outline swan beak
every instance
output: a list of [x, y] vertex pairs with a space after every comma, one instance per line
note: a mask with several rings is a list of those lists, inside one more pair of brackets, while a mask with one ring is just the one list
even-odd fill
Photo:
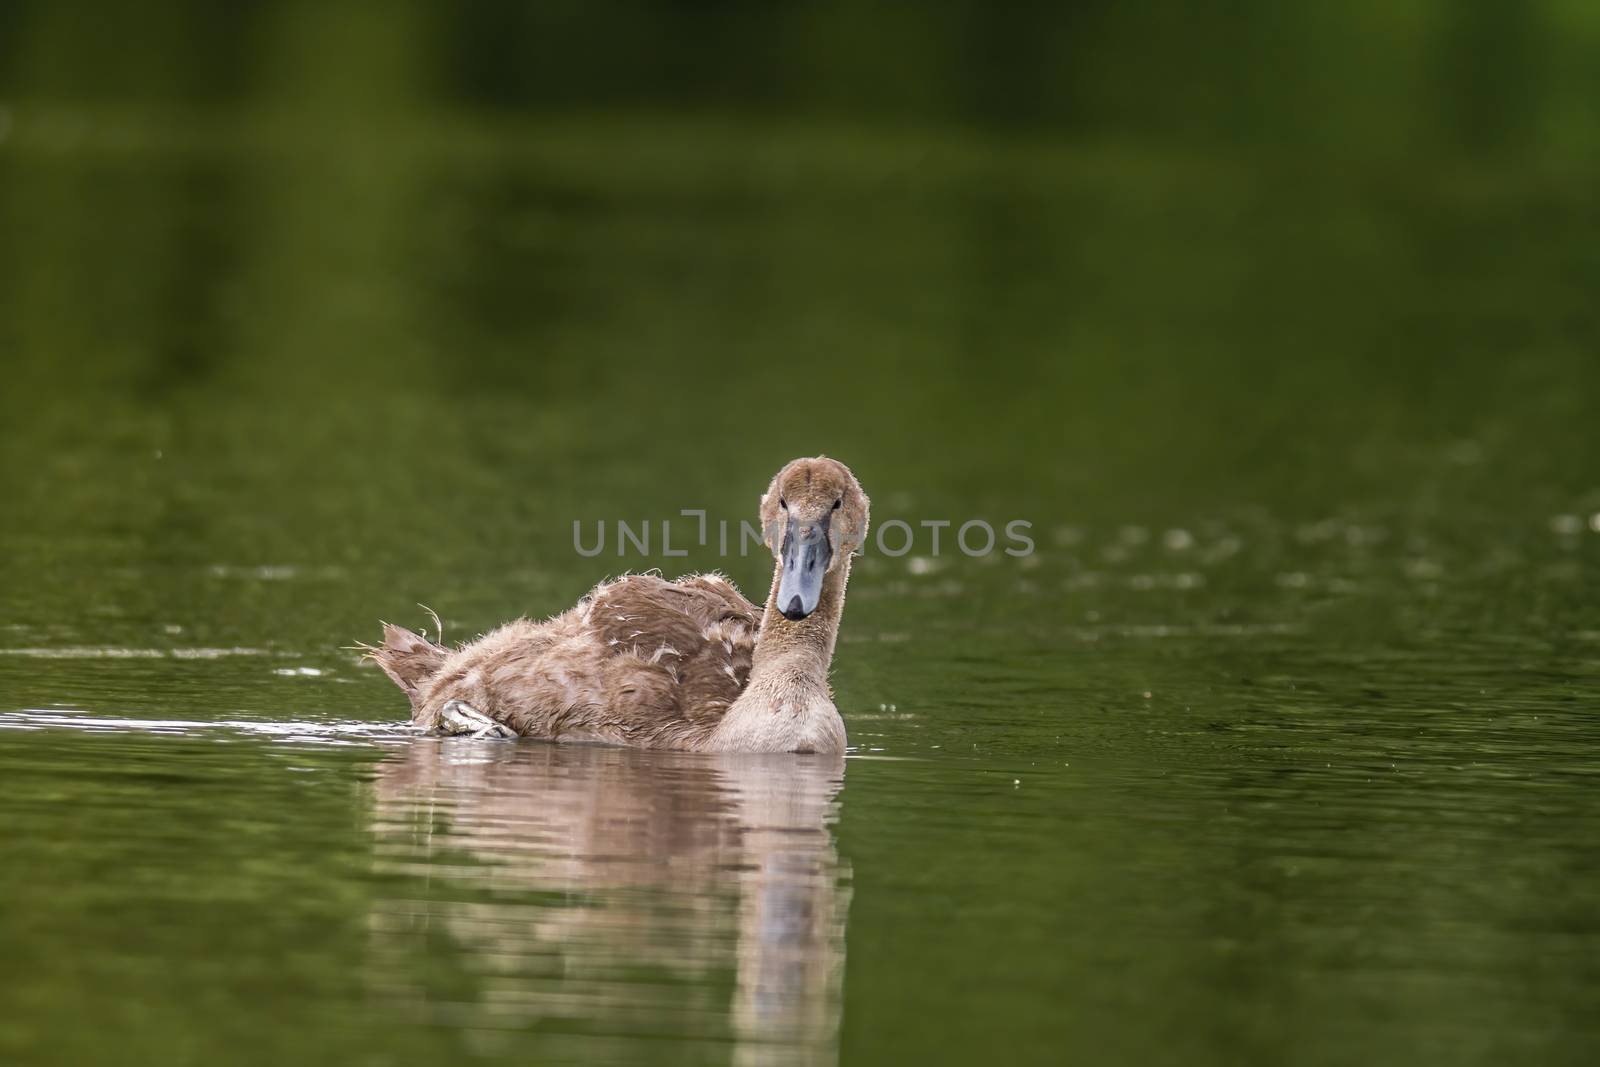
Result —
[[782, 614], [791, 621], [798, 621], [810, 615], [816, 608], [820, 598], [824, 575], [831, 561], [832, 549], [824, 523], [790, 523], [783, 538], [781, 549], [782, 568], [777, 603]]

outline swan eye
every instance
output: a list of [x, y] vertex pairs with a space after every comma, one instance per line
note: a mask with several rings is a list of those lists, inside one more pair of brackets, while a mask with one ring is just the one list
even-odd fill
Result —
[[833, 510], [838, 510], [842, 505], [842, 497], [838, 499], [837, 498], [831, 509]]
[[780, 495], [780, 508], [786, 510], [787, 508], [786, 500]]

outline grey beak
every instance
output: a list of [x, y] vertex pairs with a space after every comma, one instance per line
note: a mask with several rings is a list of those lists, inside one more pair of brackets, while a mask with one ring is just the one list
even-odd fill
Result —
[[784, 617], [794, 622], [805, 618], [816, 609], [821, 593], [823, 578], [831, 560], [832, 549], [827, 533], [827, 520], [821, 523], [801, 524], [792, 522], [788, 524], [781, 546], [782, 569], [777, 600], [778, 606]]

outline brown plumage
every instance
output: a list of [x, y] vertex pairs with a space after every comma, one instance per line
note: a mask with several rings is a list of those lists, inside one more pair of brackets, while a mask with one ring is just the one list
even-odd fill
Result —
[[648, 575], [629, 576], [599, 585], [570, 610], [543, 622], [517, 620], [453, 651], [402, 628], [386, 624], [383, 644], [367, 652], [411, 699], [414, 724], [433, 731], [706, 751], [843, 751], [846, 737], [827, 682], [852, 555], [866, 536], [869, 502], [847, 467], [832, 459], [797, 459], [779, 471], [761, 502], [762, 531], [778, 565], [765, 611], [749, 601], [720, 574], [698, 575], [671, 581]]
[[440, 668], [448, 657], [449, 652], [406, 628], [384, 623], [384, 644], [378, 649], [368, 647], [368, 654], [402, 690], [415, 705], [418, 699], [419, 690]]

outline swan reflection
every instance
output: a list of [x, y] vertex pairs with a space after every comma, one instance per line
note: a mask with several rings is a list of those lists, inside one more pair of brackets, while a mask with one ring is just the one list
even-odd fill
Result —
[[505, 1051], [535, 1033], [543, 1052], [610, 1055], [647, 1054], [661, 1040], [733, 1044], [732, 1058], [739, 1063], [823, 1063], [835, 1061], [849, 888], [831, 833], [845, 762], [838, 756], [689, 755], [602, 748], [424, 739], [379, 765], [374, 810], [380, 872], [405, 889], [384, 895], [372, 914], [373, 988], [382, 998], [434, 1023], [465, 1029], [485, 1051]]

